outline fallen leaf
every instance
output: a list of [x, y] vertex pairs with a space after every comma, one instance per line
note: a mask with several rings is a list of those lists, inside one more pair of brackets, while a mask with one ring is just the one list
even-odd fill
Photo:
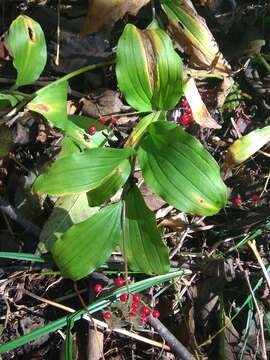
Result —
[[86, 35], [90, 33], [96, 32], [105, 27], [113, 27], [114, 23], [123, 17], [127, 14], [135, 16], [137, 14], [141, 7], [145, 6], [150, 0], [89, 0], [88, 12], [81, 33], [82, 35]]
[[237, 140], [230, 146], [226, 155], [224, 164], [222, 169], [226, 172], [229, 168], [230, 169], [239, 164], [245, 161], [259, 150], [270, 141], [270, 126], [266, 126], [266, 127], [259, 129], [253, 131], [248, 134]]
[[194, 119], [197, 124], [204, 128], [209, 128], [218, 129], [222, 127], [212, 118], [212, 117], [208, 111], [203, 101], [202, 100], [198, 90], [195, 82], [193, 78], [191, 78], [185, 83], [184, 88], [184, 93], [192, 111], [192, 114]]

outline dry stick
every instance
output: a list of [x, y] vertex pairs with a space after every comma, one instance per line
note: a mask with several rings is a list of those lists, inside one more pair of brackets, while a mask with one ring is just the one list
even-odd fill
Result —
[[58, 67], [59, 66], [60, 52], [60, 21], [61, 17], [60, 14], [61, 0], [58, 0], [57, 11], [57, 45], [56, 54], [55, 63]]
[[263, 360], [267, 360], [267, 354], [265, 340], [264, 334], [263, 319], [263, 313], [260, 309], [253, 291], [251, 286], [247, 272], [248, 271], [244, 271], [245, 277], [247, 283], [255, 306], [258, 314], [259, 319], [259, 323], [261, 336], [262, 356], [262, 358]]
[[266, 269], [262, 259], [257, 249], [255, 240], [252, 241], [250, 240], [247, 242], [249, 246], [253, 252], [261, 268], [266, 281], [268, 287], [270, 292], [270, 278], [268, 273]]
[[175, 249], [171, 252], [170, 257], [169, 255], [170, 260], [176, 255], [182, 246], [184, 241], [190, 230], [188, 227], [182, 234], [180, 237], [179, 241]]
[[162, 322], [150, 315], [148, 318], [148, 320], [151, 326], [158, 332], [160, 336], [164, 338], [164, 339], [170, 346], [172, 351], [182, 360], [196, 360], [193, 356], [175, 336], [164, 326]]
[[[112, 331], [132, 338], [139, 341], [146, 343], [150, 345], [170, 351], [170, 347], [159, 342], [137, 334], [127, 330], [123, 329], [119, 329], [115, 328], [117, 329], [111, 329]], [[70, 313], [74, 313], [77, 311], [76, 310], [72, 308], [56, 302], [40, 297], [25, 289], [24, 288], [24, 293], [33, 298], [40, 301], [40, 302], [49, 304], [50, 305], [61, 309]], [[92, 318], [93, 321], [96, 325], [101, 327], [107, 329], [109, 328], [108, 324], [99, 320]], [[84, 314], [82, 317], [85, 321], [91, 322], [88, 315]]]
[[25, 231], [33, 235], [37, 238], [39, 238], [40, 232], [41, 231], [39, 227], [35, 225], [31, 222], [26, 219], [21, 215], [9, 204], [1, 197], [0, 198], [0, 210], [4, 212], [7, 215], [14, 221], [20, 225]]
[[84, 309], [88, 312], [87, 315], [91, 322], [94, 328], [94, 331], [98, 347], [99, 353], [101, 356], [103, 360], [105, 360], [103, 352], [103, 344], [100, 344], [100, 338], [98, 332], [98, 330], [93, 318], [89, 312], [86, 304], [84, 301], [84, 300], [81, 295], [77, 285], [77, 282], [74, 282], [74, 288], [77, 295]]

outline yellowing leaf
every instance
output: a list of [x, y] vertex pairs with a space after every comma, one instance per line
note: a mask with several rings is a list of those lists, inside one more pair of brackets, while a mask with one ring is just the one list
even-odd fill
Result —
[[105, 26], [112, 27], [116, 21], [117, 21], [127, 14], [136, 15], [140, 8], [147, 4], [151, 0], [89, 0], [89, 5], [88, 10], [87, 17], [83, 26], [82, 33], [84, 35], [94, 32], [98, 31]]
[[192, 114], [195, 121], [197, 123], [202, 127], [207, 128], [211, 128], [218, 129], [222, 127], [212, 118], [212, 117], [208, 111], [203, 101], [202, 100], [198, 90], [195, 82], [193, 78], [190, 78], [186, 83], [183, 90], [192, 111]]
[[170, 110], [176, 105], [182, 93], [183, 69], [181, 59], [175, 51], [173, 47], [172, 42], [168, 35], [160, 29], [149, 29], [142, 31], [131, 24], [127, 24], [118, 42], [116, 74], [119, 87], [124, 94], [128, 103], [134, 108], [142, 111], [163, 110]]
[[211, 70], [216, 70], [219, 72], [226, 73], [230, 72], [230, 67], [219, 50], [219, 48], [217, 44], [204, 19], [198, 15], [190, 0], [162, 0], [161, 3], [163, 9], [167, 15], [169, 20], [169, 31], [175, 39], [190, 57], [190, 66], [195, 68]]
[[53, 84], [53, 83], [37, 91], [36, 96], [32, 101], [28, 103], [27, 108], [32, 111], [39, 113], [44, 116], [47, 120], [57, 127], [65, 130], [67, 125], [67, 107], [66, 103], [67, 99], [67, 82], [63, 81], [58, 83]]
[[254, 154], [261, 148], [270, 141], [270, 126], [263, 127], [265, 128], [255, 130], [237, 140], [230, 146], [226, 155], [224, 166], [224, 170], [227, 170], [245, 161]]
[[28, 16], [21, 15], [12, 22], [9, 31], [7, 41], [7, 46], [13, 57], [13, 64], [17, 71], [16, 87], [29, 84], [37, 80], [44, 68], [47, 60], [47, 55], [46, 44], [44, 34], [39, 24]]

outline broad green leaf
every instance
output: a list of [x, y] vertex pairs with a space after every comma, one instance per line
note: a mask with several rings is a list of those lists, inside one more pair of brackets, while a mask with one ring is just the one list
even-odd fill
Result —
[[133, 149], [94, 148], [96, 149], [86, 149], [83, 153], [70, 155], [59, 160], [53, 163], [46, 172], [38, 177], [33, 186], [33, 192], [40, 194], [61, 195], [65, 195], [86, 192], [94, 189], [98, 187], [108, 178], [124, 159], [130, 157], [133, 153]]
[[83, 222], [72, 226], [59, 240], [57, 240], [52, 248], [52, 254], [55, 261], [64, 277], [69, 278], [74, 280], [78, 280], [86, 276], [92, 272], [104, 262], [110, 256], [120, 239], [121, 229], [121, 221], [122, 203], [118, 203], [106, 207], [102, 209], [97, 213]]
[[22, 101], [23, 97], [24, 96], [18, 95], [13, 95], [0, 93], [0, 108], [4, 108], [10, 106], [15, 107], [18, 102]]
[[142, 142], [138, 150], [138, 156], [144, 178], [149, 187], [170, 204], [182, 211], [193, 214], [204, 216], [214, 215], [221, 209], [225, 207], [227, 199], [227, 189], [221, 178], [219, 166], [211, 155], [204, 148], [199, 141], [186, 132], [177, 125], [166, 122], [155, 122], [148, 127], [149, 134]]
[[68, 136], [64, 136], [61, 142], [61, 150], [59, 156], [61, 158], [72, 155], [74, 153], [79, 153], [81, 152], [80, 148], [73, 140], [73, 139]]
[[47, 54], [45, 38], [42, 29], [38, 23], [26, 15], [19, 15], [12, 23], [9, 29], [7, 41], [7, 46], [13, 57], [13, 64], [17, 71], [16, 87], [33, 83], [34, 81], [38, 79], [46, 64], [47, 58]]
[[127, 147], [131, 147], [135, 148], [138, 144], [144, 135], [148, 126], [153, 122], [160, 120], [165, 120], [165, 117], [164, 112], [153, 112], [146, 116], [142, 118], [133, 130], [124, 146]]
[[37, 91], [36, 96], [27, 106], [29, 110], [39, 113], [55, 126], [65, 131], [67, 127], [67, 81], [62, 81], [55, 84], [51, 84]]
[[161, 4], [162, 8], [168, 17], [169, 23], [169, 31], [174, 39], [178, 42], [180, 46], [184, 48], [186, 53], [190, 55], [190, 66], [196, 68], [211, 70], [215, 69], [219, 72], [226, 73], [230, 72], [230, 67], [220, 52], [217, 44], [204, 19], [200, 16], [198, 14], [190, 0], [161, 0]]
[[41, 253], [45, 250], [43, 243], [46, 247], [46, 249], [50, 251], [54, 242], [58, 239], [74, 224], [80, 223], [85, 220], [90, 216], [97, 212], [99, 208], [95, 207], [95, 208], [89, 206], [87, 197], [85, 193], [84, 194], [74, 195], [67, 196], [59, 198], [56, 202], [53, 210], [49, 218], [43, 227], [40, 236], [40, 242], [38, 246]]
[[126, 182], [130, 174], [131, 170], [131, 165], [129, 160], [124, 159], [119, 165], [103, 183], [98, 187], [88, 192], [88, 201], [91, 206], [96, 206], [100, 205], [111, 198]]
[[166, 247], [157, 228], [154, 213], [147, 207], [143, 198], [138, 188], [135, 185], [130, 188], [124, 198], [125, 204], [124, 235], [122, 243], [123, 252], [126, 256], [128, 263], [132, 270], [139, 271], [150, 274], [160, 274], [168, 272], [170, 267], [167, 245]]
[[245, 161], [259, 150], [270, 141], [270, 126], [266, 126], [266, 127], [259, 129], [253, 131], [248, 134], [237, 140], [230, 146], [226, 155], [224, 166], [226, 170], [235, 166]]
[[174, 50], [171, 40], [163, 30], [159, 29], [154, 29], [140, 30], [131, 24], [127, 24], [118, 42], [116, 72], [119, 88], [124, 94], [129, 104], [136, 109], [143, 111], [160, 110], [168, 110], [173, 108], [177, 103], [182, 92], [183, 67], [181, 59]]

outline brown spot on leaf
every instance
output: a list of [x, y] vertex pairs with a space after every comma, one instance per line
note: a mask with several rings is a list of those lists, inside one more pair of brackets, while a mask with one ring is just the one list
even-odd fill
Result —
[[32, 21], [29, 17], [25, 16], [24, 17], [25, 24], [28, 32], [30, 42], [35, 42], [36, 40], [35, 31], [32, 26]]
[[49, 112], [50, 110], [49, 106], [48, 106], [44, 104], [41, 103], [37, 104], [32, 104], [30, 108], [29, 106], [30, 110], [37, 111], [45, 112]]
[[142, 42], [142, 47], [144, 48], [146, 56], [147, 62], [147, 67], [149, 76], [150, 84], [151, 82], [151, 87], [154, 91], [155, 87], [156, 79], [156, 74], [155, 72], [156, 68], [155, 66], [156, 62], [156, 58], [151, 38], [151, 32], [150, 30], [146, 30], [144, 31], [138, 31], [140, 38]]

